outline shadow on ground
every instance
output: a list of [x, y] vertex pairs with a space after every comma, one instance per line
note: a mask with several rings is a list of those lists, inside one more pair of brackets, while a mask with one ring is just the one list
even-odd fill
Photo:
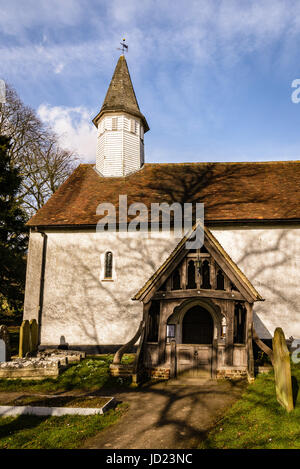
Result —
[[[189, 449], [196, 448], [219, 419], [223, 417], [225, 410], [239, 398], [247, 385], [246, 381], [209, 381], [202, 385], [186, 386], [177, 385], [173, 386], [166, 383], [148, 383], [137, 389], [120, 391], [114, 394], [118, 401], [129, 402], [129, 410], [116, 425], [85, 442], [85, 448], [144, 449], [178, 449], [185, 448]], [[107, 390], [104, 394], [113, 393], [113, 389]]]

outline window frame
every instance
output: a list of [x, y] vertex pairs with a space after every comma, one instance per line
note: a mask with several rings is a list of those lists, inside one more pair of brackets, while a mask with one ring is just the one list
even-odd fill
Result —
[[[101, 256], [101, 271], [100, 278], [101, 282], [112, 282], [116, 280], [115, 261], [115, 255], [113, 250], [109, 249], [107, 249]], [[106, 264], [107, 260], [107, 256], [110, 252], [112, 256], [111, 263], [111, 275], [109, 278], [107, 275], [107, 266]]]

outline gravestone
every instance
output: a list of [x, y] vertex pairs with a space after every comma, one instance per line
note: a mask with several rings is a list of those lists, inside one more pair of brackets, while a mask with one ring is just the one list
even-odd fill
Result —
[[0, 339], [0, 362], [5, 362], [6, 360], [6, 345], [3, 339]]
[[9, 361], [11, 357], [10, 356], [10, 344], [8, 328], [4, 325], [0, 325], [0, 362]]
[[65, 336], [61, 336], [60, 339], [60, 344], [58, 345], [58, 349], [61, 350], [68, 350], [68, 343], [66, 341]]
[[38, 327], [37, 322], [35, 319], [31, 319], [29, 323], [30, 327], [30, 352], [34, 352], [37, 351], [38, 343]]
[[273, 339], [273, 364], [274, 368], [275, 380], [276, 394], [278, 402], [289, 412], [294, 408], [293, 402], [292, 381], [291, 377], [290, 356], [286, 343], [285, 337], [282, 328], [276, 328]]
[[21, 325], [20, 329], [19, 348], [19, 357], [21, 358], [26, 356], [26, 354], [30, 352], [30, 325], [28, 320], [24, 320]]

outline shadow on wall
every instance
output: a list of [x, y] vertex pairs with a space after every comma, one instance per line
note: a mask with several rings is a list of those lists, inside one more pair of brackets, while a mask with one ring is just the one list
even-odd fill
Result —
[[253, 314], [253, 318], [254, 328], [259, 337], [270, 340], [272, 340], [272, 335], [266, 327], [263, 322], [254, 311]]
[[[52, 240], [49, 244], [45, 291], [44, 315], [43, 319], [44, 325], [55, 329], [59, 336], [65, 336], [65, 341], [74, 344], [72, 333], [85, 338], [84, 343], [91, 344], [103, 344], [112, 343], [103, 337], [114, 337], [114, 344], [120, 344], [127, 342], [135, 333], [142, 316], [142, 305], [138, 302], [131, 302], [131, 298], [167, 256], [173, 248], [168, 239], [160, 239], [159, 243], [155, 239], [142, 243], [132, 239], [119, 238], [104, 245], [100, 245], [90, 241], [88, 246], [81, 245], [79, 237], [79, 244], [62, 245]], [[255, 327], [260, 337], [270, 339], [272, 335], [257, 313], [269, 308], [269, 314], [275, 314], [273, 304], [284, 302], [287, 311], [294, 311], [294, 298], [290, 298], [287, 291], [278, 290], [276, 295], [272, 294], [271, 300], [265, 295], [266, 300], [263, 304], [256, 305], [257, 310], [254, 315]], [[111, 250], [115, 253], [114, 260], [116, 264], [117, 278], [112, 282], [101, 282], [100, 277], [100, 262], [101, 256], [105, 250]], [[259, 276], [264, 273], [273, 275], [266, 287], [271, 291], [275, 289], [274, 269], [279, 266], [278, 261], [259, 266]], [[253, 262], [257, 265], [257, 249], [244, 254]], [[289, 257], [282, 257], [280, 265], [284, 265], [289, 262]], [[256, 271], [249, 276], [255, 285]], [[57, 268], [58, 259], [60, 263], [58, 270], [51, 272], [51, 265]], [[285, 324], [279, 319], [280, 325], [285, 330]], [[259, 252], [263, 262], [263, 251]], [[275, 233], [280, 237], [282, 233]], [[249, 273], [244, 269], [245, 275]], [[51, 258], [56, 260], [51, 263]]]
[[[154, 195], [155, 201], [178, 202], [182, 204], [188, 202], [204, 202], [206, 224], [211, 219], [225, 219], [229, 216], [246, 219], [250, 217], [259, 218], [273, 208], [277, 200], [277, 206], [283, 219], [286, 212], [281, 203], [279, 191], [275, 184], [264, 189], [266, 180], [269, 176], [267, 165], [261, 167], [258, 173], [256, 165], [238, 164], [223, 165], [223, 164], [208, 163], [199, 165], [188, 164], [176, 165], [170, 170], [169, 166], [153, 166], [151, 180], [145, 193], [145, 181], [141, 178], [140, 184], [135, 185], [136, 199], [143, 201], [151, 191]], [[274, 313], [278, 318], [278, 325], [290, 332], [290, 319], [294, 318], [295, 326], [297, 322], [295, 314], [299, 315], [298, 323], [300, 324], [299, 304], [300, 300], [298, 275], [300, 264], [297, 268], [292, 264], [300, 258], [300, 243], [291, 229], [277, 229], [271, 231], [272, 240], [265, 238], [259, 246], [257, 233], [253, 233], [249, 230], [242, 234], [243, 239], [238, 256], [231, 256], [266, 300], [255, 307], [256, 314], [261, 314], [265, 323], [274, 323]], [[226, 249], [230, 255], [232, 249]], [[235, 252], [238, 247], [234, 246]]]
[[[49, 335], [59, 336], [63, 347], [62, 340], [71, 344], [104, 345], [112, 343], [118, 345], [125, 343], [134, 335], [142, 318], [142, 304], [138, 302], [132, 302], [131, 298], [158, 267], [163, 260], [168, 256], [175, 243], [167, 239], [153, 239], [142, 241], [135, 239], [115, 236], [103, 242], [103, 239], [96, 240], [93, 233], [86, 243], [82, 243], [83, 234], [78, 237], [78, 245], [73, 238], [72, 244], [63, 243], [50, 237], [48, 246], [43, 319], [43, 324], [45, 328], [42, 339], [46, 337], [49, 344]], [[100, 277], [101, 269], [101, 257], [107, 249], [114, 253], [113, 261], [116, 268], [116, 279], [112, 281], [101, 281]]]
[[265, 244], [266, 247], [260, 247], [263, 241], [258, 245], [257, 237], [254, 232], [248, 239], [244, 252], [238, 260], [238, 264], [246, 274], [252, 283], [255, 285], [266, 301], [255, 305], [254, 310], [258, 322], [258, 326], [264, 335], [259, 334], [260, 337], [268, 339], [267, 327], [263, 323], [258, 321], [258, 314], [262, 317], [266, 323], [270, 322], [274, 328], [281, 327], [287, 335], [300, 335], [299, 325], [300, 321], [300, 314], [299, 305], [300, 301], [299, 288], [300, 252], [299, 235], [291, 229], [272, 229], [272, 239], [266, 239]]
[[[123, 344], [135, 334], [142, 316], [142, 305], [129, 301], [133, 295], [153, 273], [172, 250], [176, 242], [170, 246], [170, 240], [162, 239], [158, 242], [154, 239], [148, 243], [131, 238], [119, 238], [113, 243], [108, 240], [99, 245], [92, 237], [85, 246], [78, 237], [78, 242], [74, 239], [73, 244], [59, 243], [49, 237], [48, 259], [46, 273], [45, 298], [43, 322], [47, 327], [56, 323], [58, 335], [65, 335], [65, 340], [70, 343], [73, 334], [83, 337], [91, 344], [100, 344], [106, 341], [105, 337], [113, 337], [114, 342]], [[223, 211], [234, 210], [238, 206], [241, 213], [248, 213], [249, 202], [257, 207], [266, 206], [273, 199], [273, 195], [262, 194], [252, 180], [257, 177], [256, 169], [238, 165], [228, 165], [219, 172], [220, 166], [212, 164], [202, 165], [178, 165], [171, 173], [167, 167], [155, 168], [146, 192], [143, 180], [137, 181], [134, 201], [147, 202], [153, 196], [153, 201], [168, 202], [204, 202], [206, 216], [220, 218]], [[289, 230], [274, 230], [274, 239], [269, 247], [257, 249], [256, 237], [246, 245], [237, 263], [257, 288], [263, 287], [267, 301], [257, 309], [258, 315], [261, 310], [264, 318], [277, 312], [273, 309], [268, 312], [269, 305], [280, 303], [286, 305], [286, 310], [295, 312], [295, 297], [286, 289], [277, 283], [274, 272], [289, 263], [291, 258], [282, 246], [287, 240]], [[112, 250], [116, 264], [117, 277], [114, 282], [100, 282], [100, 258], [106, 250]], [[280, 327], [286, 328], [285, 324], [280, 317]], [[271, 334], [263, 324], [264, 333]], [[299, 290], [295, 280], [295, 289]], [[243, 266], [251, 267], [249, 271]], [[51, 263], [54, 267], [51, 272]]]

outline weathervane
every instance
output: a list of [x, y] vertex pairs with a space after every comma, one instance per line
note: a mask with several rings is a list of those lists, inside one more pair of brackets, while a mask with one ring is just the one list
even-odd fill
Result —
[[125, 39], [124, 37], [123, 42], [120, 43], [121, 46], [122, 47], [117, 49], [120, 50], [123, 52], [123, 55], [125, 51], [128, 52], [128, 45], [125, 44]]

